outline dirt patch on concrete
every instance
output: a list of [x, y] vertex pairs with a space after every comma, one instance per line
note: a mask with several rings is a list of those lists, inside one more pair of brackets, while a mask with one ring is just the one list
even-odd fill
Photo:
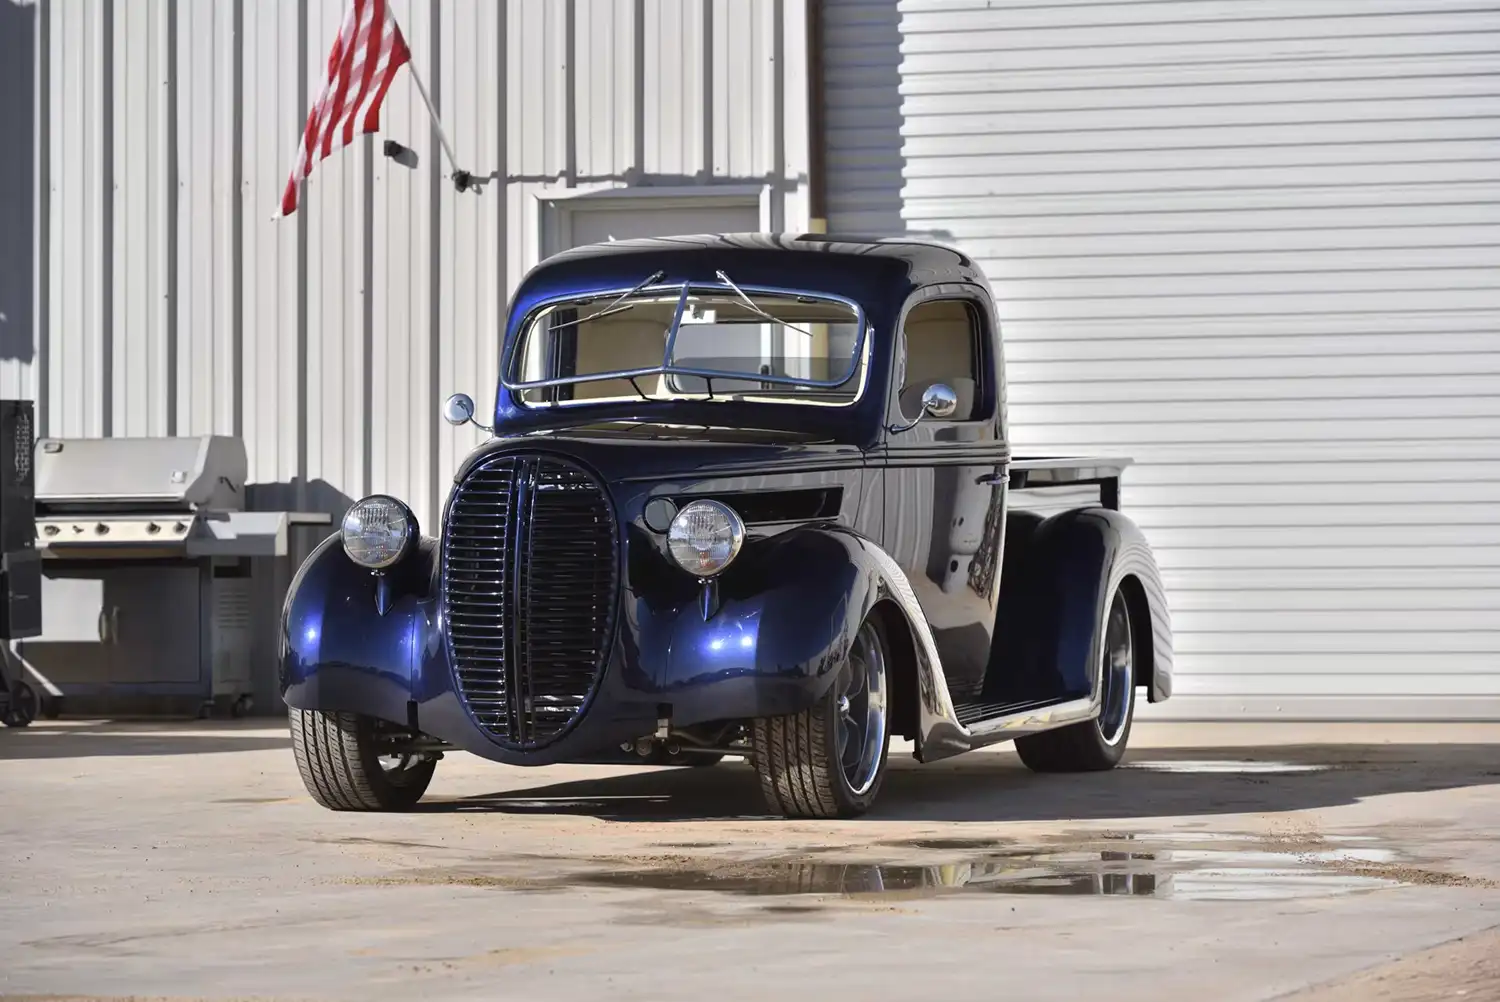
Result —
[[1337, 982], [1318, 986], [1284, 997], [1283, 1002], [1431, 1002], [1461, 998], [1468, 1002], [1495, 1002], [1500, 999], [1500, 931], [1491, 931], [1460, 939], [1362, 972]]

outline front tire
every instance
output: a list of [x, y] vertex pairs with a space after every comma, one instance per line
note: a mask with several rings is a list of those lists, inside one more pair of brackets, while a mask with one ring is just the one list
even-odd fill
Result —
[[1126, 596], [1117, 586], [1105, 618], [1100, 667], [1102, 677], [1100, 714], [1096, 719], [1017, 739], [1015, 743], [1017, 753], [1025, 765], [1033, 771], [1043, 773], [1102, 771], [1114, 768], [1123, 757], [1132, 727], [1135, 704], [1135, 654], [1134, 631]]
[[753, 761], [767, 805], [775, 812], [793, 818], [850, 818], [866, 813], [872, 805], [884, 781], [889, 742], [889, 648], [880, 618], [871, 615], [862, 624], [831, 688], [809, 709], [797, 714], [756, 719], [751, 730]]
[[288, 708], [294, 756], [305, 787], [316, 802], [327, 809], [345, 811], [402, 811], [412, 808], [424, 794], [434, 773], [436, 760], [408, 755], [398, 757], [386, 755], [379, 740], [380, 721], [358, 714]]

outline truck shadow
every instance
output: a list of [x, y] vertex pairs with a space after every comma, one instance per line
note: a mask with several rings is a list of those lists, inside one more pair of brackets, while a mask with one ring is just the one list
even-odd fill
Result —
[[[1375, 796], [1500, 784], [1500, 761], [1492, 744], [1320, 745], [1146, 749], [1130, 754], [1120, 768], [1107, 773], [1038, 776], [1025, 768], [1014, 755], [982, 753], [925, 767], [906, 758], [893, 761], [871, 821], [974, 822], [1090, 820], [1276, 812], [1335, 807]], [[684, 821], [766, 817], [755, 776], [744, 762], [728, 762], [709, 769], [663, 769], [458, 798], [425, 800], [418, 810], [573, 815], [620, 821]]]

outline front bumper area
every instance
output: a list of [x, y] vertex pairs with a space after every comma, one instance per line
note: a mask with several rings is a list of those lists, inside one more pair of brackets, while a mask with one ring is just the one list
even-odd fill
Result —
[[579, 716], [559, 737], [533, 751], [508, 748], [476, 721], [458, 692], [443, 625], [435, 540], [426, 540], [409, 562], [385, 584], [347, 559], [335, 535], [313, 551], [293, 581], [283, 615], [280, 670], [283, 699], [294, 708], [364, 714], [404, 725], [482, 757], [506, 764], [531, 766], [611, 757], [622, 743], [654, 733], [663, 715], [676, 727], [799, 712], [814, 703], [831, 683], [854, 631], [848, 624], [850, 612], [868, 605], [863, 593], [874, 585], [843, 557], [846, 547], [819, 532], [794, 533], [776, 546], [795, 549], [770, 565], [788, 568], [786, 575], [762, 577], [760, 587], [737, 594], [729, 588], [707, 618], [699, 602], [649, 602], [624, 587], [604, 671]]

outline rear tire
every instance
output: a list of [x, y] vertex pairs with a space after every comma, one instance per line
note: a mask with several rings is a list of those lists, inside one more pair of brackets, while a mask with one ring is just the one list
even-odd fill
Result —
[[765, 800], [772, 811], [790, 818], [851, 818], [865, 813], [872, 806], [884, 781], [889, 743], [889, 648], [879, 616], [870, 616], [862, 624], [832, 686], [812, 707], [798, 714], [755, 719], [751, 731], [753, 762]]
[[355, 714], [288, 708], [294, 756], [305, 787], [316, 802], [328, 809], [344, 811], [400, 811], [412, 808], [424, 794], [433, 776], [437, 760], [407, 756], [391, 761], [388, 755], [384, 760], [378, 737], [379, 722], [370, 717]]
[[1016, 750], [1023, 763], [1033, 771], [1041, 773], [1066, 773], [1110, 770], [1115, 767], [1124, 755], [1132, 726], [1135, 703], [1135, 658], [1134, 629], [1125, 595], [1117, 587], [1105, 617], [1100, 669], [1103, 676], [1101, 712], [1098, 718], [1054, 730], [1016, 739]]

